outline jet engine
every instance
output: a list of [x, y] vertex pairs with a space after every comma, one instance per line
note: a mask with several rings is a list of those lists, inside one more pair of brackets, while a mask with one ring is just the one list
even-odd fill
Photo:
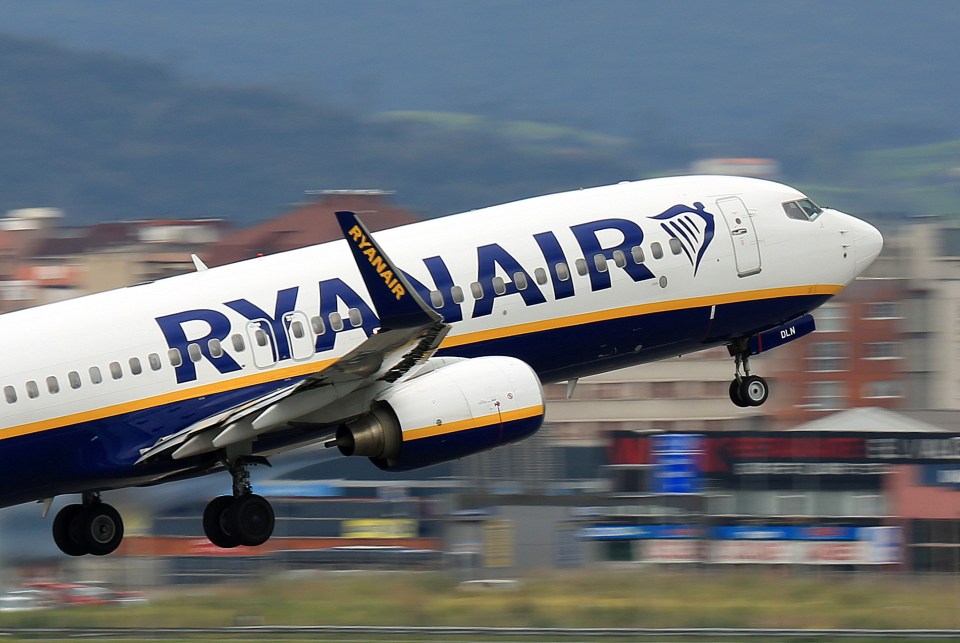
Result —
[[522, 439], [534, 433], [542, 424], [544, 413], [544, 398], [539, 378], [527, 364], [514, 358], [495, 356], [459, 361], [442, 367], [388, 389], [375, 400], [369, 412], [341, 426], [334, 440], [327, 446], [337, 446], [343, 455], [368, 457], [381, 469], [395, 471], [415, 469], [458, 458]]

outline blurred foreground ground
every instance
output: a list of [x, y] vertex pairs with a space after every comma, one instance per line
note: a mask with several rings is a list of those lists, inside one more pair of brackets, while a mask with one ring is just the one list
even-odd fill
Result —
[[252, 583], [157, 591], [147, 600], [108, 606], [55, 607], [41, 610], [0, 613], [0, 628], [67, 627], [221, 627], [241, 625], [363, 625], [418, 626], [689, 628], [697, 627], [837, 629], [846, 628], [891, 629], [960, 629], [960, 577], [928, 577], [878, 573], [853, 576], [833, 573], [793, 574], [782, 571], [698, 571], [666, 572], [631, 569], [533, 575], [517, 582], [462, 583], [439, 573], [312, 572], [287, 574]]

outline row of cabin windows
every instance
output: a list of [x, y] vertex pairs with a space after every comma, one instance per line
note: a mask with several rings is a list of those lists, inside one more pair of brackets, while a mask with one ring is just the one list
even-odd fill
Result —
[[[101, 384], [104, 380], [104, 374], [99, 366], [92, 366], [87, 371], [87, 376], [90, 383], [94, 385]], [[43, 381], [47, 392], [55, 395], [61, 391], [61, 384], [57, 376], [49, 376]], [[113, 380], [120, 380], [123, 376], [124, 371], [120, 362], [115, 361], [108, 364], [106, 371]], [[69, 371], [66, 380], [70, 388], [76, 390], [81, 388], [83, 384], [81, 374], [77, 371]], [[36, 380], [30, 380], [25, 383], [24, 389], [28, 398], [34, 399], [40, 396], [40, 386]], [[138, 357], [128, 359], [129, 372], [133, 375], [139, 375], [144, 372], [144, 365]], [[151, 353], [147, 358], [147, 363], [151, 371], [159, 371], [162, 367], [162, 362], [158, 353]], [[8, 384], [3, 390], [4, 398], [6, 402], [11, 404], [17, 402], [18, 396], [16, 388]]]
[[[210, 357], [216, 359], [224, 355], [224, 349], [220, 340], [214, 338], [206, 342]], [[299, 320], [292, 320], [289, 327], [291, 335], [296, 339], [306, 338], [307, 331], [303, 322]], [[194, 364], [204, 358], [201, 346], [195, 342], [187, 345], [187, 356]], [[87, 372], [89, 383], [96, 386], [104, 381], [104, 374], [99, 366], [91, 366]], [[167, 354], [168, 361], [172, 367], [177, 368], [183, 364], [183, 355], [178, 348], [170, 348]], [[123, 379], [124, 371], [120, 362], [114, 361], [109, 364], [106, 369], [111, 379], [118, 380]], [[343, 316], [335, 311], [328, 316], [330, 328], [334, 331], [341, 331], [345, 326]], [[62, 390], [58, 376], [48, 376], [44, 382], [47, 392], [55, 395]], [[25, 383], [24, 389], [29, 400], [40, 396], [41, 388], [37, 381], [31, 380]], [[76, 390], [82, 388], [83, 382], [79, 371], [70, 371], [67, 375], [67, 382], [70, 388]], [[326, 331], [326, 325], [321, 317], [316, 316], [310, 319], [310, 325], [315, 335], [323, 335]], [[229, 341], [236, 352], [246, 351], [246, 342], [242, 334], [233, 334]], [[133, 357], [128, 360], [129, 372], [133, 375], [139, 375], [144, 372], [144, 366], [139, 358]], [[151, 353], [146, 359], [149, 370], [158, 371], [162, 369], [162, 360], [159, 354]], [[270, 341], [266, 332], [259, 327], [253, 334], [253, 339], [258, 346], [267, 347]], [[362, 326], [362, 317], [359, 309], [351, 308], [346, 317], [354, 328]], [[3, 390], [5, 401], [11, 404], [17, 402], [18, 394], [15, 386], [7, 385]]]
[[[614, 251], [612, 258], [617, 267], [625, 268], [630, 260], [638, 265], [645, 261], [645, 255], [641, 246], [634, 246], [629, 254], [621, 250]], [[560, 262], [554, 265], [554, 273], [559, 281], [566, 282], [571, 278], [570, 268], [566, 262]], [[527, 275], [524, 271], [513, 274], [513, 283], [519, 292], [527, 289], [529, 285]], [[608, 260], [605, 255], [597, 253], [592, 260], [597, 271], [605, 273], [608, 269]], [[506, 294], [506, 283], [503, 278], [498, 276], [493, 278], [491, 285], [496, 296]], [[444, 306], [444, 294], [438, 290], [430, 291], [430, 304], [438, 310]], [[464, 302], [464, 291], [459, 285], [450, 288], [450, 295], [455, 305]], [[469, 287], [473, 298], [478, 300], [484, 298], [484, 285], [478, 282], [472, 282]], [[533, 270], [534, 280], [540, 285], [546, 285], [548, 281], [547, 271], [543, 267]], [[577, 274], [585, 277], [589, 273], [587, 261], [580, 257], [574, 263]], [[650, 252], [654, 259], [660, 259], [665, 255], [662, 246], [659, 242], [652, 242]], [[672, 254], [678, 255], [683, 251], [679, 239], [671, 238], [667, 244]]]
[[[623, 250], [615, 250], [612, 257], [616, 266], [624, 268], [631, 259], [636, 265], [644, 262], [645, 258], [643, 249], [638, 245], [631, 249], [629, 258]], [[289, 326], [290, 333], [296, 339], [306, 338], [306, 328], [301, 320], [292, 319]], [[336, 311], [327, 315], [331, 331], [338, 332], [345, 328], [343, 316]], [[208, 341], [207, 348], [211, 357], [215, 359], [222, 357], [224, 350], [220, 340], [214, 338]], [[187, 356], [194, 364], [203, 358], [203, 351], [198, 343], [190, 343], [187, 347]], [[570, 269], [564, 261], [553, 266], [557, 280], [564, 281], [570, 280]], [[262, 327], [253, 331], [253, 340], [261, 348], [269, 345], [270, 339]], [[326, 333], [326, 325], [319, 315], [309, 319], [314, 334], [318, 336]], [[358, 308], [350, 308], [347, 317], [353, 329], [362, 326], [362, 315]], [[183, 365], [183, 357], [179, 349], [171, 348], [168, 352], [168, 360], [173, 368]], [[102, 383], [104, 378], [99, 366], [93, 366], [88, 369], [89, 382], [94, 385]], [[57, 376], [48, 376], [45, 381], [47, 391], [51, 394], [57, 394], [62, 390]], [[517, 272], [513, 277], [513, 284], [519, 290], [525, 290], [529, 286], [526, 272]], [[230, 339], [233, 349], [238, 353], [246, 350], [246, 343], [242, 334], [233, 334]], [[106, 368], [114, 381], [123, 378], [123, 368], [119, 362], [114, 361]], [[37, 381], [29, 380], [24, 387], [28, 398], [35, 399], [41, 394]], [[81, 389], [82, 383], [79, 372], [73, 370], [67, 374], [67, 381], [71, 389]], [[144, 370], [140, 358], [133, 357], [128, 360], [130, 374], [139, 376]], [[161, 357], [156, 353], [151, 353], [146, 359], [151, 371], [159, 371], [162, 367]], [[492, 280], [492, 288], [497, 295], [504, 295], [507, 289], [504, 279], [498, 276]], [[602, 273], [608, 270], [607, 258], [602, 254], [596, 254], [593, 259], [596, 269]], [[4, 389], [4, 397], [7, 403], [15, 403], [18, 399], [16, 388], [8, 384]], [[535, 268], [533, 277], [539, 285], [547, 285], [548, 279], [545, 268]], [[444, 304], [443, 294], [439, 291], [432, 291], [429, 297], [434, 308], [442, 308]], [[460, 286], [453, 286], [450, 291], [452, 300], [458, 304], [464, 302], [464, 292]], [[484, 295], [483, 285], [474, 281], [470, 286], [471, 293], [475, 299], [482, 299]], [[588, 267], [585, 259], [580, 258], [575, 261], [576, 272], [581, 276], [588, 275]], [[664, 253], [660, 243], [652, 242], [650, 250], [655, 259], [661, 259]], [[672, 254], [677, 255], [682, 251], [679, 240], [671, 238], [668, 244]]]

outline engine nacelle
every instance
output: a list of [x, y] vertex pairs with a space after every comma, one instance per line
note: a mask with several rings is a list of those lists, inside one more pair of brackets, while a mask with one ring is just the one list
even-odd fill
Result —
[[534, 433], [542, 424], [544, 413], [544, 398], [539, 378], [527, 364], [515, 358], [496, 356], [463, 360], [426, 373], [389, 389], [376, 400], [369, 413], [339, 428], [335, 442], [342, 454], [368, 457], [381, 469], [396, 471], [415, 469], [458, 458], [522, 439]]

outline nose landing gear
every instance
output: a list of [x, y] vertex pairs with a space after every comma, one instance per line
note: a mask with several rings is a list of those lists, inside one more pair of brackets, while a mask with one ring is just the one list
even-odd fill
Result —
[[730, 385], [729, 394], [731, 401], [738, 407], [760, 406], [767, 400], [769, 393], [769, 386], [764, 378], [750, 373], [749, 362], [749, 353], [745, 350], [740, 350], [731, 345], [729, 350], [735, 359], [735, 376]]

